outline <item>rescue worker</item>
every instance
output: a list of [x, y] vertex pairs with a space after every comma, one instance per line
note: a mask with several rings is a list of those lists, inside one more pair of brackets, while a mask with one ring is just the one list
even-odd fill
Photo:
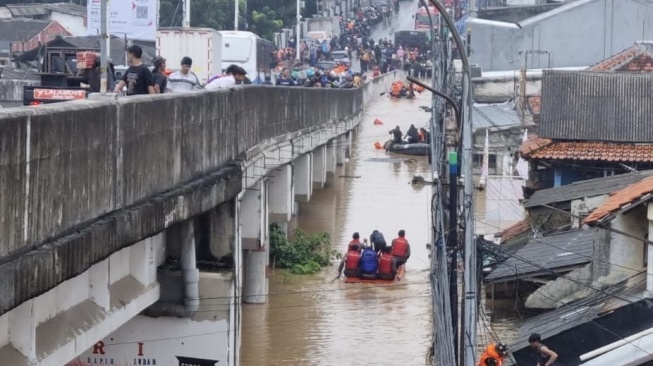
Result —
[[378, 279], [389, 280], [394, 280], [397, 272], [396, 260], [392, 253], [392, 248], [387, 246], [382, 249], [379, 257], [378, 274]]
[[382, 233], [377, 230], [374, 230], [370, 236], [370, 241], [373, 246], [376, 253], [380, 253], [383, 249], [387, 247], [387, 244], [385, 239]]
[[403, 138], [402, 140], [403, 134], [399, 126], [396, 126], [395, 129], [388, 131], [390, 132], [388, 133], [393, 135], [393, 143], [397, 143], [399, 144], [403, 143]]
[[352, 247], [355, 246], [359, 249], [356, 250], [360, 251], [362, 246], [362, 244], [360, 241], [360, 236], [358, 232], [354, 232], [352, 236], [352, 240], [349, 243], [348, 247], [348, 251], [352, 251]]
[[530, 334], [529, 341], [531, 347], [537, 350], [537, 366], [556, 366], [555, 362], [558, 358], [557, 353], [551, 350], [547, 347], [541, 343], [541, 335], [537, 333]]
[[367, 279], [376, 279], [379, 264], [376, 253], [372, 247], [366, 245], [363, 249], [360, 255], [360, 266], [359, 264], [360, 272], [360, 277]]
[[430, 144], [431, 141], [430, 137], [430, 133], [424, 128], [420, 128], [419, 133], [419, 142]]
[[350, 249], [345, 255], [342, 260], [339, 266], [338, 271], [338, 279], [342, 274], [344, 268], [344, 273], [345, 277], [360, 277], [360, 269], [359, 265], [361, 257], [360, 248], [358, 245], [353, 245], [348, 249]]
[[406, 134], [407, 142], [410, 144], [419, 142], [419, 133], [417, 129], [414, 125], [415, 124], [411, 124]]
[[503, 366], [504, 359], [508, 352], [508, 347], [506, 343], [501, 342], [499, 343], [494, 343], [488, 344], [485, 351], [481, 356], [478, 366]]
[[403, 83], [400, 82], [400, 81], [396, 81], [392, 83], [390, 94], [392, 97], [399, 98], [402, 96]]
[[406, 263], [410, 255], [410, 246], [408, 242], [405, 238], [405, 230], [399, 230], [397, 238], [393, 239], [391, 246], [392, 248], [392, 254], [396, 260], [396, 266], [398, 267]]

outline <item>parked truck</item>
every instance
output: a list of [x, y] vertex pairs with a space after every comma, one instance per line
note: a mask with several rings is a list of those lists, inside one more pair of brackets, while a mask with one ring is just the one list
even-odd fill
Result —
[[[53, 103], [73, 100], [86, 99], [91, 90], [81, 87], [82, 77], [76, 75], [79, 68], [87, 67], [87, 64], [94, 64], [95, 58], [95, 54], [100, 50], [81, 50], [76, 48], [56, 47], [45, 47], [43, 54], [43, 60], [39, 66], [40, 86], [23, 86], [23, 105], [36, 105]], [[82, 55], [86, 57], [94, 55], [81, 61]]]
[[315, 32], [325, 32], [328, 37], [331, 38], [335, 36], [340, 36], [341, 31], [339, 18], [335, 17], [316, 17], [307, 19], [308, 27], [308, 33]]
[[221, 53], [222, 41], [221, 34], [216, 30], [209, 28], [161, 28], [157, 29], [156, 44], [157, 54], [163, 56], [167, 61], [167, 67], [172, 70], [179, 70], [181, 59], [186, 56], [190, 57], [193, 61], [191, 71], [195, 73], [203, 84], [207, 82], [212, 76], [221, 74], [222, 70], [222, 64]]

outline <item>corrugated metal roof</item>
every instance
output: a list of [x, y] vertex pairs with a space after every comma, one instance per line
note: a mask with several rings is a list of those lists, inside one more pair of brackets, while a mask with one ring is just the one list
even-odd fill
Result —
[[541, 267], [554, 271], [560, 269], [581, 265], [590, 262], [593, 251], [594, 234], [598, 229], [576, 229], [538, 238], [530, 239], [526, 245], [515, 253], [515, 257], [511, 257], [494, 269], [485, 279], [492, 282], [510, 280], [521, 276], [547, 273]]
[[35, 4], [9, 4], [5, 6], [11, 11], [13, 17], [26, 17], [41, 16], [48, 15], [49, 11], [45, 8], [43, 4], [33, 3]]
[[553, 139], [627, 142], [653, 142], [653, 124], [650, 119], [653, 114], [653, 74], [589, 72], [545, 71], [543, 75], [540, 132], [540, 137]]
[[559, 308], [523, 321], [519, 329], [514, 344], [509, 348], [515, 352], [529, 346], [528, 337], [533, 333], [539, 333], [545, 340], [580, 325], [594, 320], [608, 312], [613, 311], [642, 299], [639, 295], [646, 289], [646, 279], [645, 272], [634, 276], [615, 285], [610, 286], [585, 298], [563, 306]]
[[521, 121], [512, 103], [508, 104], [475, 106], [473, 107], [472, 122], [473, 130], [484, 129], [488, 128], [493, 129], [501, 129], [520, 125]]
[[54, 3], [52, 4], [43, 4], [43, 6], [46, 10], [58, 12], [77, 16], [82, 17], [87, 17], [87, 8], [84, 6], [72, 3]]
[[26, 42], [32, 39], [47, 27], [51, 23], [50, 21], [26, 19], [2, 19], [0, 22], [0, 40], [14, 42], [20, 41], [21, 42]]
[[534, 193], [529, 200], [525, 202], [524, 207], [529, 208], [559, 202], [564, 202], [585, 197], [594, 197], [615, 192], [639, 181], [649, 176], [653, 175], [653, 169], [644, 171], [586, 180], [559, 187], [539, 190]]

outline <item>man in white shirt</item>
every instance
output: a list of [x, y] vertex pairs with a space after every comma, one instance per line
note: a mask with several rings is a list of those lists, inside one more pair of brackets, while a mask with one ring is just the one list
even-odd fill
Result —
[[168, 76], [167, 89], [171, 92], [188, 92], [199, 89], [201, 86], [198, 78], [190, 69], [192, 65], [192, 59], [187, 56], [182, 58], [181, 63], [181, 69], [172, 73]]
[[246, 72], [242, 67], [235, 65], [230, 65], [227, 70], [229, 70], [229, 74], [225, 76], [215, 79], [205, 86], [205, 89], [209, 90], [216, 89], [225, 89], [230, 88], [237, 85], [238, 82], [242, 82], [245, 78]]

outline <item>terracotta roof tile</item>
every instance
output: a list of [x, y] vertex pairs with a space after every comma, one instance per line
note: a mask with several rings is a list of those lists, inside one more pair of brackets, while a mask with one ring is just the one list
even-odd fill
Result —
[[530, 230], [531, 228], [529, 221], [526, 219], [520, 221], [505, 229], [496, 236], [501, 236], [501, 244], [513, 238], [517, 237], [517, 236]]
[[534, 153], [540, 149], [545, 147], [554, 142], [550, 139], [542, 138], [535, 134], [528, 135], [527, 141], [523, 142], [521, 147], [520, 152], [522, 156], [527, 157]]
[[593, 211], [583, 222], [585, 224], [595, 224], [627, 205], [636, 201], [647, 194], [653, 193], [653, 176], [644, 179], [612, 194], [604, 203]]
[[538, 138], [536, 141], [527, 141], [522, 144], [521, 153], [524, 158], [533, 159], [572, 160], [597, 161], [638, 162], [653, 162], [653, 144], [619, 143], [614, 142], [572, 141], [553, 141], [549, 139]]
[[624, 72], [653, 72], [653, 43], [645, 41], [640, 41], [631, 47], [620, 52], [588, 68], [588, 71], [609, 72], [621, 71]]

